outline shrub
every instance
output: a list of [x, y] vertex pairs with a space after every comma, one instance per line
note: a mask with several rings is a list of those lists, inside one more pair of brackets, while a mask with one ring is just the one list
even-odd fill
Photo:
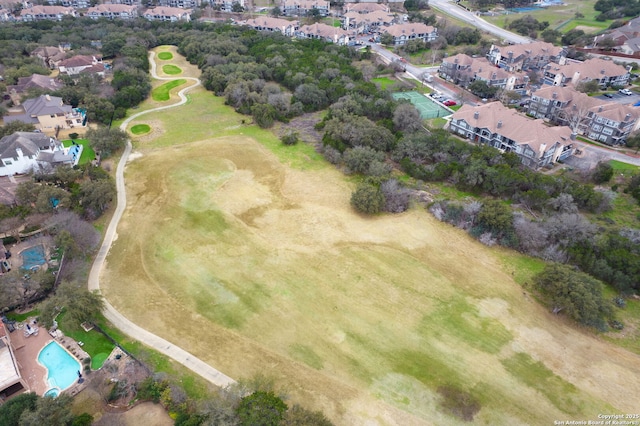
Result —
[[379, 187], [366, 183], [361, 183], [356, 189], [352, 195], [351, 200], [351, 205], [359, 212], [367, 214], [376, 214], [382, 211], [386, 202], [383, 194]]
[[297, 132], [288, 132], [288, 133], [284, 135], [280, 138], [283, 144], [289, 146], [296, 145], [299, 141], [299, 137]]

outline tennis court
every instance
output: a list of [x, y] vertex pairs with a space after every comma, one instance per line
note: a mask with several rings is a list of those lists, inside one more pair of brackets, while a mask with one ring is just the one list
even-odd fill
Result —
[[423, 119], [428, 119], [446, 116], [452, 114], [450, 112], [419, 92], [411, 91], [409, 92], [399, 92], [391, 94], [396, 101], [397, 100], [402, 98], [407, 99], [413, 104], [420, 113]]

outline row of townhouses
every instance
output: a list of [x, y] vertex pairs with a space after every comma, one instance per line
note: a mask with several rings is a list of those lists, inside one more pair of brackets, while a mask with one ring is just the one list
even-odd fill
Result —
[[[358, 33], [353, 29], [346, 30], [342, 28], [335, 27], [321, 23], [300, 26], [300, 22], [280, 18], [268, 17], [267, 16], [248, 20], [242, 23], [259, 31], [275, 32], [279, 32], [286, 36], [301, 38], [305, 38], [320, 39], [341, 45], [348, 45], [354, 43]], [[384, 28], [382, 32], [389, 32], [394, 38], [395, 45], [402, 45], [409, 41], [418, 39], [426, 41], [431, 41], [437, 39], [437, 28], [419, 23], [404, 23]]]
[[[185, 21], [191, 21], [192, 10], [179, 7], [161, 6], [147, 9], [140, 11], [140, 7], [135, 5], [117, 4], [102, 4], [95, 6], [86, 8], [84, 15], [94, 19], [106, 18], [107, 19], [134, 19], [140, 17], [153, 21], [166, 21], [170, 22]], [[77, 17], [81, 14], [74, 8], [69, 6], [47, 5], [35, 5], [29, 8], [22, 9], [18, 17], [6, 11], [0, 14], [0, 22], [7, 21], [17, 21], [30, 22], [47, 20], [60, 21], [66, 17]]]
[[484, 58], [474, 58], [464, 54], [458, 54], [444, 59], [439, 69], [439, 75], [444, 79], [462, 87], [466, 87], [471, 83], [478, 80], [484, 81], [488, 86], [516, 92], [524, 96], [529, 91], [529, 77], [525, 72], [521, 71], [509, 72], [490, 63], [488, 59]]
[[577, 91], [570, 87], [552, 86], [544, 86], [532, 94], [531, 101], [528, 107], [528, 113], [534, 117], [548, 120], [555, 124], [569, 126], [576, 133], [584, 135], [591, 139], [611, 145], [621, 144], [630, 133], [640, 128], [640, 114], [637, 109], [629, 106], [592, 97]]
[[575, 147], [574, 135], [569, 127], [563, 126], [550, 127], [541, 119], [531, 119], [519, 114], [516, 110], [505, 107], [499, 102], [493, 102], [477, 106], [465, 105], [453, 114], [449, 123], [449, 130], [453, 133], [477, 143], [491, 146], [503, 152], [512, 152], [517, 155], [525, 166], [535, 169], [563, 160], [573, 154]]

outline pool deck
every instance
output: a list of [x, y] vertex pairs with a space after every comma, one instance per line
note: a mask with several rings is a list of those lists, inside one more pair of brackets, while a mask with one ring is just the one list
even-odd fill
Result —
[[[18, 329], [10, 334], [11, 342], [22, 377], [29, 387], [29, 390], [39, 395], [43, 395], [50, 387], [47, 381], [47, 369], [37, 361], [38, 356], [43, 347], [52, 341], [56, 341], [69, 352], [74, 353], [74, 357], [82, 364], [82, 359], [88, 356], [74, 340], [68, 337], [60, 335], [55, 338], [47, 332], [45, 328], [38, 325], [39, 331], [37, 335], [24, 336], [24, 329]], [[77, 383], [66, 390], [74, 396], [81, 389]]]

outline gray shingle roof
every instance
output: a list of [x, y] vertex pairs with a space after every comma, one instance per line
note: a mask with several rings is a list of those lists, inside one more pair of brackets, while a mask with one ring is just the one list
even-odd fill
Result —
[[0, 139], [0, 158], [11, 158], [18, 157], [16, 149], [19, 148], [25, 156], [36, 155], [39, 149], [45, 149], [49, 148], [51, 142], [51, 138], [45, 134], [34, 132], [17, 132]]

